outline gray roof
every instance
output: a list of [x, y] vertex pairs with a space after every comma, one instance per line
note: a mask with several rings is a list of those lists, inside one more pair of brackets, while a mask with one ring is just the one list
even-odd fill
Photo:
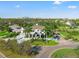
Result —
[[9, 28], [14, 29], [21, 29], [21, 27], [17, 25], [12, 25], [10, 26], [9, 27]]

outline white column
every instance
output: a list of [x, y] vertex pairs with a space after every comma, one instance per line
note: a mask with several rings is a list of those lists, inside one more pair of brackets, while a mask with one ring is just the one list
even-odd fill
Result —
[[32, 33], [32, 37], [33, 39], [33, 35]]
[[30, 39], [30, 34], [28, 34], [28, 35]]
[[40, 33], [40, 37], [41, 39], [41, 35]]
[[37, 38], [37, 35], [35, 35], [35, 38]]

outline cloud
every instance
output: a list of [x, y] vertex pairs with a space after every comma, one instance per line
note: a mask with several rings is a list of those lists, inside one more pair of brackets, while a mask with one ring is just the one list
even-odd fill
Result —
[[78, 7], [76, 6], [68, 6], [68, 8], [72, 9], [76, 9]]
[[16, 8], [19, 8], [20, 6], [21, 5], [16, 5]]
[[54, 1], [54, 3], [52, 3], [58, 5], [62, 3], [62, 1]]

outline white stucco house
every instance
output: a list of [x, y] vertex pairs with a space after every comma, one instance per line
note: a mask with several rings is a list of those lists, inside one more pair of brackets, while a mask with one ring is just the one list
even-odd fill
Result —
[[19, 34], [14, 38], [16, 39], [18, 44], [19, 44], [25, 41], [25, 38], [26, 36], [24, 32], [24, 28], [17, 25], [12, 25], [10, 26], [9, 27], [11, 32], [15, 32], [18, 33], [19, 31]]
[[16, 36], [17, 43], [19, 44], [25, 41], [25, 33], [21, 32], [20, 34]]
[[68, 21], [67, 23], [66, 21], [66, 25], [72, 26], [70, 25], [72, 24]]
[[9, 30], [12, 32], [16, 32], [16, 33], [20, 32], [24, 30], [24, 28], [17, 25], [11, 25], [10, 27], [9, 25]]
[[45, 36], [45, 31], [43, 29], [46, 27], [36, 24], [33, 26], [32, 27], [32, 32], [29, 33], [31, 38], [44, 38]]
[[75, 27], [77, 25], [72, 21], [67, 21], [66, 24], [67, 25], [71, 27]]

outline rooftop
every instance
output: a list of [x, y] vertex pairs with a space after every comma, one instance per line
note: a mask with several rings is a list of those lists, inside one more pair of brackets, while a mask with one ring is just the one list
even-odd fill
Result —
[[32, 26], [32, 29], [38, 29], [43, 30], [45, 27], [41, 25], [35, 24], [37, 25]]

